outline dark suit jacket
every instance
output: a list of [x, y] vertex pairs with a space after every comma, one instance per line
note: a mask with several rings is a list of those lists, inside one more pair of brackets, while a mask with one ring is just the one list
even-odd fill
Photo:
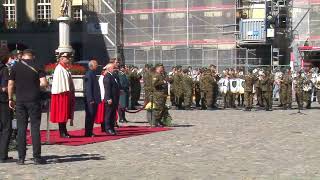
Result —
[[120, 89], [119, 79], [118, 81], [116, 77], [115, 77], [109, 73], [107, 73], [104, 78], [103, 83], [104, 81], [105, 92], [105, 96], [104, 100], [105, 100], [107, 104], [107, 100], [112, 100], [112, 106], [117, 107], [118, 107], [119, 103]]
[[86, 100], [88, 103], [93, 101], [97, 104], [100, 103], [101, 99], [99, 83], [97, 78], [96, 73], [95, 71], [89, 70], [86, 74], [84, 78], [84, 88], [85, 96]]

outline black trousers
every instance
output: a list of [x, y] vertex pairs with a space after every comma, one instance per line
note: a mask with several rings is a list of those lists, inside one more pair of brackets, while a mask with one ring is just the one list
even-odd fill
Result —
[[94, 103], [95, 104], [91, 104], [87, 102], [85, 104], [85, 135], [92, 135], [94, 123], [95, 117], [97, 112], [98, 104]]
[[31, 131], [33, 148], [33, 157], [36, 158], [40, 158], [41, 156], [41, 142], [40, 135], [41, 113], [41, 107], [40, 102], [28, 102], [26, 103], [17, 103], [16, 108], [17, 125], [18, 131], [18, 153], [19, 159], [25, 159], [26, 153], [26, 135], [28, 123], [28, 119], [30, 118], [31, 127]]
[[105, 130], [114, 130], [115, 123], [116, 119], [116, 113], [118, 105], [111, 105], [105, 104], [105, 120], [104, 118], [105, 124]]
[[10, 138], [12, 130], [12, 121], [10, 117], [10, 110], [8, 104], [8, 102], [0, 102], [0, 159], [4, 159], [8, 157], [8, 148], [10, 140]]

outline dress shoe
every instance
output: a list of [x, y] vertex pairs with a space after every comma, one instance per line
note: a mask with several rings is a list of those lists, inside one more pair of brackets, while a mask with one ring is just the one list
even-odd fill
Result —
[[24, 165], [25, 163], [24, 164], [25, 160], [23, 159], [18, 159], [17, 163], [16, 161], [17, 165]]
[[67, 133], [62, 133], [64, 134], [60, 134], [60, 138], [70, 138], [71, 136]]
[[92, 133], [90, 134], [85, 134], [85, 137], [95, 137], [96, 135]]
[[34, 161], [34, 165], [38, 165], [47, 164], [47, 161], [45, 159], [41, 158], [34, 158], [33, 161]]
[[109, 135], [113, 135], [112, 136], [116, 135], [116, 132], [113, 130], [110, 129], [105, 132]]

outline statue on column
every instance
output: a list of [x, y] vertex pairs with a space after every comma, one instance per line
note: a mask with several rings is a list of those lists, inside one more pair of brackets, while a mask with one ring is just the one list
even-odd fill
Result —
[[69, 0], [61, 0], [60, 9], [60, 15], [63, 17], [70, 15], [69, 14], [68, 10], [70, 5], [69, 2]]

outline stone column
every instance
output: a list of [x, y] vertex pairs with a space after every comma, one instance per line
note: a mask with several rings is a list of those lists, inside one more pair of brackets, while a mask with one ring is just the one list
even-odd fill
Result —
[[71, 18], [66, 16], [67, 17], [60, 17], [57, 19], [59, 22], [59, 46], [57, 50], [56, 51], [58, 54], [63, 53], [73, 53], [74, 51], [70, 45], [70, 26], [69, 21], [70, 23]]

